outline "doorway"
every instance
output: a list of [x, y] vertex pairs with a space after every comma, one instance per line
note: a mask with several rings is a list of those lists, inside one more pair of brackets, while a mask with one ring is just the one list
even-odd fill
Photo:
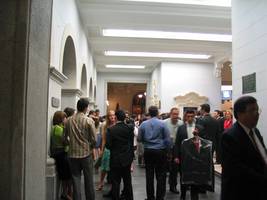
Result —
[[228, 61], [224, 63], [221, 71], [222, 82], [221, 83], [222, 87], [221, 88], [221, 96], [222, 102], [221, 109], [222, 111], [231, 110], [232, 108], [232, 62], [230, 61]]
[[113, 110], [122, 109], [132, 114], [144, 114], [146, 111], [146, 92], [147, 84], [145, 83], [124, 83], [108, 82], [107, 84], [107, 88], [108, 110]]

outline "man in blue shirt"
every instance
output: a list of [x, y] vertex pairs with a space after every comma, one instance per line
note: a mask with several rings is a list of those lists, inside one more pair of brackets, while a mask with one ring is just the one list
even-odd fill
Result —
[[[147, 200], [163, 200], [166, 192], [166, 175], [167, 153], [167, 149], [170, 148], [171, 143], [169, 130], [163, 121], [157, 118], [158, 114], [158, 108], [155, 106], [149, 106], [149, 113], [152, 119], [143, 122], [139, 128], [138, 141], [143, 143], [144, 147], [144, 155], [146, 174], [146, 182]], [[154, 174], [156, 174], [157, 186], [156, 196], [155, 198], [154, 185]]]

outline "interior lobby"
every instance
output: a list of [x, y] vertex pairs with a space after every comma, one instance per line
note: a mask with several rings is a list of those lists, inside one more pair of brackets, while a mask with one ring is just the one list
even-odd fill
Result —
[[[89, 110], [99, 109], [102, 116], [110, 109], [122, 108], [134, 114], [145, 114], [149, 106], [154, 105], [158, 107], [161, 113], [168, 113], [173, 106], [179, 107], [181, 118], [186, 107], [197, 108], [204, 103], [208, 103], [212, 110], [231, 110], [233, 102], [241, 96], [247, 94], [255, 97], [262, 112], [257, 127], [262, 133], [263, 139], [267, 144], [267, 115], [267, 69], [265, 65], [267, 54], [267, 0], [121, 0], [9, 0], [0, 2], [1, 45], [0, 56], [1, 89], [0, 108], [1, 114], [0, 137], [1, 160], [0, 169], [0, 192], [2, 200], [56, 200], [56, 178], [55, 161], [49, 156], [50, 136], [53, 114], [57, 111], [69, 107], [76, 108], [77, 100], [82, 97], [89, 98]], [[145, 186], [142, 171], [137, 171], [133, 185], [141, 191]], [[209, 197], [201, 196], [202, 199], [219, 199], [220, 177], [216, 178], [216, 192]], [[168, 199], [176, 199], [170, 195]]]

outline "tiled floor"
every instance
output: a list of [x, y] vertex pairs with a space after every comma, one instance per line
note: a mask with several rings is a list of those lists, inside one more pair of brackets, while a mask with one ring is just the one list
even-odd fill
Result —
[[[134, 171], [132, 175], [133, 188], [134, 194], [134, 199], [137, 200], [142, 200], [146, 198], [145, 179], [145, 171], [144, 169], [137, 166]], [[215, 180], [215, 192], [213, 193], [209, 192], [206, 194], [201, 194], [200, 196], [200, 200], [219, 200], [220, 190], [220, 178], [216, 177]], [[107, 192], [108, 191], [110, 186], [106, 184], [103, 191], [96, 191], [96, 200], [108, 200], [108, 198], [104, 198], [103, 199], [102, 194]], [[176, 194], [171, 193], [167, 190], [166, 196], [165, 200], [179, 200], [180, 196]], [[95, 182], [99, 181], [99, 177], [97, 174], [95, 177]], [[187, 194], [187, 199], [189, 200], [190, 196], [189, 191]], [[167, 188], [168, 190], [168, 185]]]

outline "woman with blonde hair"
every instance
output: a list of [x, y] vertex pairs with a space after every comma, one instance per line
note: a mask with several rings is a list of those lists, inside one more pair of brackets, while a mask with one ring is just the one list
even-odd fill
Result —
[[232, 126], [233, 122], [232, 117], [232, 112], [229, 110], [225, 112], [225, 117], [224, 126], [224, 130], [228, 129]]
[[103, 124], [102, 127], [102, 140], [100, 157], [102, 157], [100, 169], [101, 169], [100, 180], [100, 181], [97, 188], [95, 189], [98, 191], [102, 190], [104, 185], [104, 180], [107, 173], [110, 169], [109, 163], [110, 161], [110, 150], [109, 150], [105, 148], [106, 142], [106, 136], [107, 128], [108, 128], [116, 124], [116, 120], [115, 113], [113, 110], [110, 110], [107, 115], [106, 120]]

